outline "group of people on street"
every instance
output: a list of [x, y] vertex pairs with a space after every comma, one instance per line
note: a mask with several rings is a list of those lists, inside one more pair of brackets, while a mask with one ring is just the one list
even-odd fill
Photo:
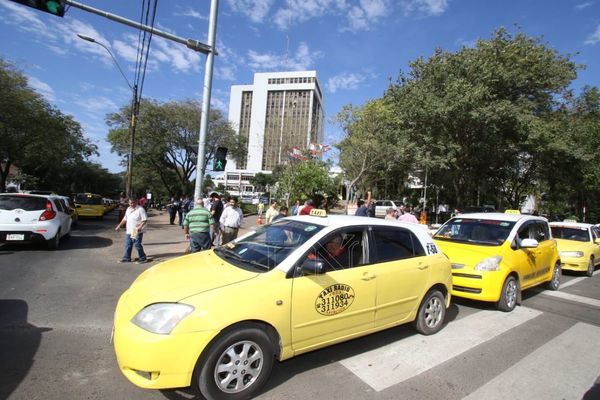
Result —
[[[417, 224], [420, 222], [413, 213], [411, 207], [407, 206], [403, 203], [400, 203], [396, 209], [391, 207], [387, 209], [385, 219], [388, 220], [395, 220], [400, 222], [404, 222]], [[356, 203], [358, 207], [355, 213], [356, 216], [375, 217], [375, 208], [370, 191], [367, 191], [367, 200], [360, 200]]]
[[202, 250], [208, 249], [214, 246], [227, 243], [237, 238], [239, 230], [243, 222], [243, 213], [237, 202], [237, 198], [231, 197], [227, 200], [227, 204], [224, 205], [219, 194], [214, 192], [206, 199], [197, 199], [194, 207], [183, 217], [182, 226], [186, 238], [190, 243], [190, 252], [196, 252]]

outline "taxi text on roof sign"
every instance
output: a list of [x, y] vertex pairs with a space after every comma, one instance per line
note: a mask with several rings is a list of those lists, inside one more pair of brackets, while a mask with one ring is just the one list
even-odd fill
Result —
[[312, 210], [311, 210], [309, 215], [312, 216], [323, 217], [327, 217], [327, 214], [325, 210], [319, 209], [314, 209]]
[[508, 210], [505, 210], [505, 214], [514, 214], [519, 215], [522, 213], [518, 210], [510, 209], [506, 209]]

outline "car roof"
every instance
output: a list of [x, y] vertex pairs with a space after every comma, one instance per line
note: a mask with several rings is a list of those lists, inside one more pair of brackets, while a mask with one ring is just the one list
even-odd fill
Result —
[[566, 222], [552, 221], [554, 222], [550, 222], [550, 226], [555, 226], [577, 228], [586, 228], [586, 229], [591, 227], [595, 225], [587, 223], [570, 222]]
[[[402, 223], [399, 222], [376, 218], [358, 216], [344, 215], [329, 215], [325, 217], [309, 216], [302, 216], [286, 217], [286, 219], [296, 220], [310, 223], [323, 226], [348, 226], [367, 225], [365, 224], [374, 225], [394, 226], [397, 227]], [[401, 225], [416, 225], [414, 224], [407, 224], [405, 223]]]
[[515, 222], [525, 219], [531, 220], [548, 221], [542, 217], [525, 214], [513, 214], [494, 212], [489, 212], [487, 213], [476, 213], [460, 214], [455, 217], [461, 219], [479, 219], [500, 221], [504, 221]]

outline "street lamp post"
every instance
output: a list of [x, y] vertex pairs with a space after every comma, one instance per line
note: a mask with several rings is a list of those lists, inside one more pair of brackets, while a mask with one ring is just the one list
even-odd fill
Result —
[[105, 49], [109, 54], [132, 92], [131, 114], [129, 130], [130, 136], [130, 146], [129, 150], [127, 171], [126, 188], [126, 195], [131, 198], [133, 195], [132, 185], [133, 165], [135, 134], [137, 122], [137, 115], [139, 110], [138, 93], [137, 85], [132, 86], [109, 48], [102, 43], [97, 41], [93, 38], [82, 34], [77, 34], [78, 37], [86, 41], [97, 44]]

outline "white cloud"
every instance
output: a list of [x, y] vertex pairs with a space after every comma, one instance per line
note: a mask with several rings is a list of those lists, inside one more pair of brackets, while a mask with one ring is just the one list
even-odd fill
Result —
[[402, 2], [406, 16], [409, 14], [416, 13], [421, 14], [427, 16], [436, 16], [440, 15], [444, 13], [448, 7], [448, 0], [405, 0]]
[[327, 88], [330, 93], [336, 93], [337, 90], [354, 90], [358, 89], [359, 85], [366, 80], [366, 76], [362, 74], [356, 73], [343, 73], [330, 78], [329, 77], [327, 84]]
[[311, 52], [306, 43], [302, 42], [298, 47], [296, 54], [290, 57], [286, 55], [279, 55], [271, 53], [260, 54], [253, 50], [249, 50], [248, 55], [249, 61], [247, 65], [255, 71], [284, 70], [305, 70], [314, 65], [314, 59], [322, 57], [322, 53], [318, 51], [313, 51]]
[[588, 37], [584, 43], [587, 44], [591, 45], [595, 45], [596, 43], [600, 42], [600, 25], [598, 25], [595, 31], [595, 32], [588, 36]]
[[208, 17], [201, 14], [190, 7], [190, 8], [187, 9], [180, 13], [176, 13], [175, 15], [178, 16], [182, 16], [194, 18], [202, 20], [208, 20]]
[[274, 2], [274, 0], [228, 0], [228, 3], [231, 9], [235, 11], [243, 14], [247, 16], [252, 22], [259, 23], [264, 22], [265, 17], [269, 14], [270, 9]]
[[157, 61], [167, 63], [177, 72], [187, 72], [191, 71], [196, 72], [200, 70], [201, 57], [199, 53], [191, 50], [179, 44], [176, 44], [159, 37], [153, 37], [152, 46], [150, 53], [150, 58], [155, 58]]
[[32, 76], [28, 76], [28, 85], [33, 89], [44, 97], [51, 103], [56, 103], [56, 98], [53, 89], [46, 83]]
[[115, 111], [119, 108], [113, 101], [106, 97], [91, 97], [83, 99], [77, 99], [76, 104], [83, 108], [86, 111], [95, 114], [99, 114], [103, 117], [106, 113]]
[[574, 7], [578, 10], [582, 10], [594, 4], [592, 3], [594, 2], [586, 2], [577, 5]]
[[335, 5], [340, 4], [333, 0], [287, 0], [286, 8], [280, 8], [275, 14], [273, 20], [278, 27], [282, 29], [286, 29], [295, 24], [303, 22], [313, 18], [323, 16], [330, 12], [335, 12], [336, 8]]
[[219, 80], [234, 81], [235, 79], [235, 66], [223, 66], [225, 67], [221, 67], [215, 68], [215, 75]]

